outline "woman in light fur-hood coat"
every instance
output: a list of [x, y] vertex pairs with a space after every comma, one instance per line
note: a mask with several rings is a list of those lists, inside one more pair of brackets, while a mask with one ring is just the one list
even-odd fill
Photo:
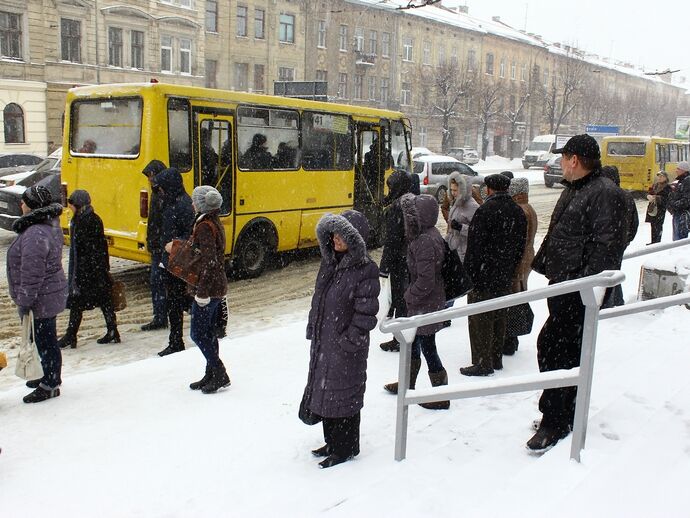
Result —
[[[452, 203], [449, 209], [447, 230], [445, 238], [448, 244], [450, 249], [457, 252], [461, 260], [464, 260], [467, 247], [467, 240], [469, 225], [479, 205], [472, 196], [472, 184], [465, 176], [455, 170], [449, 177], [448, 184], [448, 193], [451, 195]], [[452, 188], [454, 184], [457, 185], [457, 196], [452, 198]]]

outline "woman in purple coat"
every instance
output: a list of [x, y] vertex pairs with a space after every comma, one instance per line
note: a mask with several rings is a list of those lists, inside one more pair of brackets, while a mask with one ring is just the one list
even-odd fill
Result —
[[363, 406], [370, 331], [376, 326], [377, 320], [379, 285], [379, 269], [369, 256], [365, 245], [369, 232], [368, 222], [360, 212], [349, 210], [340, 215], [327, 214], [322, 217], [316, 228], [322, 256], [307, 326], [307, 339], [311, 340], [310, 364], [305, 396], [307, 409], [322, 418], [325, 445], [311, 452], [318, 457], [327, 457], [319, 466], [327, 468], [344, 462], [359, 454], [359, 435], [360, 411]]
[[13, 229], [18, 235], [7, 250], [7, 277], [10, 296], [19, 309], [19, 314], [23, 319], [31, 310], [34, 319], [35, 339], [44, 373], [43, 378], [27, 381], [27, 386], [36, 389], [22, 399], [26, 403], [40, 402], [60, 395], [62, 357], [56, 334], [56, 315], [64, 310], [67, 297], [67, 284], [62, 265], [62, 254], [63, 238], [58, 219], [62, 211], [62, 205], [53, 202], [50, 192], [44, 186], [32, 186], [23, 193], [21, 205], [23, 215], [13, 225]]

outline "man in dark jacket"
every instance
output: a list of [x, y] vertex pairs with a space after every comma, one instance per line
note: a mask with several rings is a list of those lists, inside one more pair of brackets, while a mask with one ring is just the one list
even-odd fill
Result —
[[690, 164], [686, 161], [680, 161], [676, 170], [676, 179], [672, 185], [672, 191], [668, 199], [667, 209], [673, 215], [673, 239], [674, 241], [688, 237], [690, 228]]
[[[391, 305], [387, 316], [390, 318], [407, 316], [404, 294], [408, 284], [408, 273], [406, 261], [407, 246], [405, 234], [403, 215], [400, 203], [400, 197], [409, 192], [411, 187], [410, 176], [405, 171], [397, 170], [387, 180], [389, 192], [383, 202], [387, 206], [384, 212], [384, 225], [383, 248], [380, 266], [380, 273], [383, 278], [388, 277], [390, 282], [391, 298]], [[399, 352], [399, 342], [394, 338], [379, 345], [383, 351]]]
[[[599, 145], [590, 135], [577, 135], [569, 140], [563, 148], [553, 151], [562, 154], [563, 184], [565, 188], [554, 209], [547, 234], [532, 264], [533, 270], [546, 276], [551, 284], [596, 274], [606, 270], [617, 269], [620, 261], [620, 251], [626, 241], [625, 206], [621, 190], [601, 176]], [[539, 335], [537, 343], [538, 359], [540, 372], [579, 367], [585, 309], [578, 292], [548, 298], [549, 316]], [[545, 389], [538, 404], [543, 417], [536, 433], [527, 443], [528, 449], [537, 452], [546, 451], [568, 434], [573, 422], [577, 389], [573, 387]]]
[[[489, 196], [484, 203], [475, 212], [469, 227], [467, 249], [464, 263], [475, 289], [468, 295], [468, 303], [474, 303], [510, 294], [514, 272], [524, 252], [527, 233], [527, 220], [523, 211], [513, 200], [507, 192], [511, 180], [506, 175], [494, 174], [486, 177], [485, 182]], [[472, 366], [459, 369], [462, 374], [468, 376], [486, 376], [503, 367], [502, 360], [506, 323], [506, 308], [468, 317], [472, 358]]]
[[161, 356], [184, 350], [183, 331], [183, 310], [189, 306], [185, 282], [172, 275], [166, 270], [168, 259], [168, 253], [165, 249], [165, 245], [174, 239], [187, 239], [190, 235], [194, 221], [194, 213], [191, 199], [184, 189], [182, 177], [178, 170], [174, 168], [168, 168], [153, 177], [151, 183], [153, 188], [158, 190], [161, 197], [161, 219], [160, 242], [162, 246], [161, 258], [158, 266], [162, 265], [164, 282], [166, 287], [168, 317], [170, 325], [169, 346], [157, 354]]
[[[147, 331], [166, 328], [168, 325], [166, 291], [163, 279], [163, 271], [159, 266], [163, 247], [161, 243], [162, 209], [161, 204], [162, 198], [158, 190], [151, 187], [151, 196], [149, 206], [146, 241], [148, 250], [151, 255], [150, 286], [153, 311], [153, 320], [141, 326], [141, 331]], [[148, 178], [150, 186], [154, 177], [166, 169], [165, 164], [158, 160], [152, 160], [141, 172]]]

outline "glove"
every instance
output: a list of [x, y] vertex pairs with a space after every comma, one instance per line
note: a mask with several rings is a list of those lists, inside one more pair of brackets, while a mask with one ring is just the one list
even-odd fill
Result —
[[455, 220], [451, 220], [450, 226], [452, 229], [457, 231], [461, 231], [463, 226], [462, 223], [459, 222]]
[[210, 297], [202, 298], [195, 296], [194, 299], [198, 306], [200, 307], [204, 307], [210, 303]]

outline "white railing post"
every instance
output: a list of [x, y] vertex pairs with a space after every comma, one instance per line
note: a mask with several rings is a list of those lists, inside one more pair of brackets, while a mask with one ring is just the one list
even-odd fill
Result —
[[408, 342], [406, 338], [402, 332], [398, 331], [393, 334], [398, 341], [400, 346], [399, 357], [398, 382], [396, 425], [395, 460], [400, 461], [404, 459], [406, 455], [406, 451], [408, 424], [408, 412], [409, 408], [405, 399], [409, 388], [411, 360], [411, 342]]

